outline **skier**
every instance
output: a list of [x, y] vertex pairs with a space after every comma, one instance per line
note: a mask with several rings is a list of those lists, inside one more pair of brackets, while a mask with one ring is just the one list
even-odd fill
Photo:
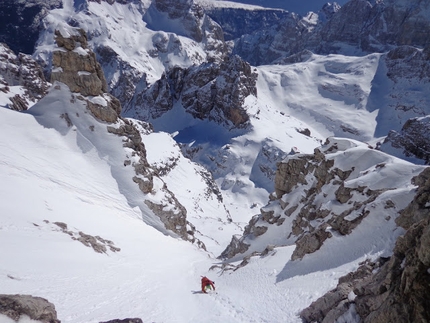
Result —
[[207, 278], [208, 277], [202, 276], [201, 283], [202, 292], [207, 294], [206, 289], [213, 289], [215, 292], [215, 289], [214, 282]]

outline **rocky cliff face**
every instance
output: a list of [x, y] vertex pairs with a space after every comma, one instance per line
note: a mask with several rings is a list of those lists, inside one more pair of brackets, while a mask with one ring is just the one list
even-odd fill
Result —
[[426, 165], [430, 165], [430, 117], [426, 115], [426, 117], [410, 119], [405, 124], [400, 132], [390, 131], [380, 148], [383, 151], [389, 152], [393, 149], [400, 150], [403, 155], [407, 158], [414, 158], [423, 161]]
[[233, 53], [241, 57], [253, 65], [260, 65], [269, 64], [276, 60], [290, 56], [304, 50], [307, 47], [306, 42], [314, 38], [314, 30], [317, 26], [318, 20], [317, 15], [312, 14], [308, 17], [303, 18], [293, 13], [288, 13], [280, 22], [265, 29], [260, 29], [250, 34], [246, 34], [235, 40], [233, 49]]
[[[373, 109], [379, 109], [378, 118], [382, 126], [376, 129], [376, 135], [388, 135], [379, 148], [383, 151], [392, 154], [398, 157], [420, 163], [428, 163], [428, 124], [429, 120], [426, 116], [430, 114], [430, 98], [425, 95], [421, 96], [420, 93], [428, 93], [430, 89], [430, 51], [428, 46], [422, 50], [409, 46], [400, 46], [388, 52], [385, 56], [381, 67], [388, 78], [389, 82], [385, 89], [378, 89], [375, 85], [375, 96], [371, 93], [369, 102], [375, 101]], [[398, 123], [399, 127], [396, 131], [383, 126], [384, 120], [392, 125]]]
[[187, 112], [191, 113], [195, 117], [202, 119], [207, 119], [222, 123], [229, 121], [236, 127], [244, 126], [249, 119], [249, 117], [243, 107], [244, 99], [249, 95], [257, 96], [256, 83], [257, 74], [253, 73], [250, 65], [237, 56], [232, 56], [224, 61], [220, 64], [214, 64], [195, 69], [189, 73], [184, 81], [182, 89], [181, 101]]
[[[198, 43], [204, 44], [206, 52], [209, 54], [209, 61], [215, 61], [223, 57], [229, 52], [224, 41], [224, 36], [221, 27], [206, 14], [200, 5], [191, 0], [182, 0], [178, 1], [170, 0], [154, 0], [144, 16], [144, 20], [148, 22], [149, 29], [168, 31], [191, 38]], [[172, 30], [167, 26], [176, 21], [182, 27], [175, 26]], [[167, 15], [168, 21], [164, 16]]]
[[305, 322], [332, 322], [348, 315], [358, 316], [361, 322], [380, 322], [384, 323], [393, 322], [428, 322], [430, 318], [429, 308], [430, 302], [428, 297], [430, 278], [428, 271], [430, 260], [430, 168], [426, 168], [421, 174], [413, 179], [413, 183], [418, 186], [413, 201], [401, 212], [396, 222], [407, 230], [405, 234], [398, 239], [392, 256], [388, 259], [381, 259], [376, 262], [366, 262], [355, 272], [340, 279], [337, 287], [313, 303], [300, 314]]
[[121, 58], [116, 51], [107, 45], [99, 45], [93, 50], [96, 54], [97, 60], [103, 68], [105, 72], [104, 73], [109, 90], [109, 92], [118, 99], [123, 107], [131, 100], [135, 92], [137, 84], [142, 83], [146, 89], [146, 75], [144, 72], [133, 66], [128, 62]]
[[[367, 217], [385, 219], [387, 225], [394, 225], [395, 210], [400, 207], [395, 199], [388, 196], [397, 194], [395, 190], [408, 185], [408, 176], [396, 183], [384, 181], [384, 174], [393, 171], [396, 167], [385, 155], [375, 150], [352, 141], [331, 138], [320, 149], [316, 149], [314, 154], [310, 155], [299, 154], [291, 155], [278, 165], [275, 181], [275, 192], [271, 197], [271, 202], [260, 210], [261, 214], [257, 215], [249, 222], [242, 237], [235, 237], [220, 257], [231, 258], [237, 255], [246, 256], [255, 251], [262, 252], [266, 245], [261, 245], [260, 240], [266, 244], [281, 245], [296, 244], [291, 260], [301, 259], [307, 254], [313, 253], [320, 249], [326, 241], [334, 236], [349, 236]], [[353, 162], [348, 166], [348, 160]], [[408, 167], [413, 170], [413, 164]]]
[[429, 22], [430, 5], [427, 1], [417, 0], [408, 1], [402, 0], [386, 0], [383, 9], [382, 17], [380, 18], [385, 25], [380, 24], [376, 30], [372, 30], [371, 35], [373, 38], [374, 36], [382, 43], [386, 43], [399, 46], [402, 45], [410, 45], [420, 47], [425, 47], [429, 45], [430, 38], [429, 33], [430, 29]]
[[206, 9], [206, 13], [221, 26], [224, 33], [225, 40], [234, 40], [246, 34], [251, 34], [259, 30], [269, 28], [269, 27], [279, 23], [283, 19], [290, 15], [288, 12], [282, 10], [258, 9], [249, 10], [238, 8], [209, 8]]
[[121, 106], [118, 100], [107, 92], [107, 86], [101, 66], [97, 61], [94, 54], [87, 46], [87, 39], [85, 31], [81, 29], [74, 29], [75, 33], [68, 37], [64, 37], [59, 31], [55, 31], [57, 48], [52, 54], [52, 69], [50, 75], [52, 84], [56, 81], [62, 82], [68, 86], [72, 92], [78, 93], [85, 97], [90, 96], [105, 96], [107, 105], [106, 107], [91, 100], [86, 100], [89, 109], [95, 117], [103, 121], [111, 123], [116, 122], [121, 112]]
[[7, 43], [10, 48], [17, 54], [19, 53], [32, 54], [40, 32], [43, 30], [42, 20], [47, 15], [49, 10], [62, 7], [62, 0], [31, 0], [29, 1], [0, 1], [0, 42]]
[[68, 85], [72, 92], [80, 93], [85, 96], [96, 96], [107, 92], [107, 86], [101, 66], [97, 61], [94, 53], [88, 49], [86, 33], [83, 29], [78, 29], [75, 35], [68, 37], [64, 37], [58, 30], [55, 33], [58, 49], [53, 52], [52, 61], [51, 82], [59, 81]]
[[399, 82], [404, 79], [408, 80], [409, 82], [415, 80], [422, 82], [428, 82], [430, 79], [430, 46], [424, 47], [422, 50], [411, 46], [400, 46], [388, 52], [385, 59], [387, 70], [387, 76], [394, 82]]
[[[327, 5], [319, 12], [303, 17], [292, 14], [274, 25], [242, 35], [235, 40], [234, 52], [254, 65], [270, 64], [276, 60], [283, 59], [304, 50], [310, 50], [315, 53], [322, 54], [336, 53], [343, 54], [358, 54], [387, 51], [397, 46], [408, 45], [424, 48], [430, 43], [430, 21], [429, 16], [430, 8], [428, 3], [418, 0], [410, 2], [401, 0], [379, 1], [351, 0], [341, 7], [335, 4]], [[250, 48], [256, 48], [255, 52]]]
[[[0, 44], [0, 89], [9, 99], [8, 108], [19, 111], [27, 110], [32, 105], [42, 98], [46, 93], [50, 84], [46, 81], [41, 68], [29, 55], [21, 54], [16, 55], [5, 44]], [[17, 90], [19, 88], [22, 90]]]
[[[327, 49], [338, 43], [345, 43], [353, 46], [365, 52], [377, 52], [386, 51], [395, 46], [410, 45], [420, 47], [428, 46], [430, 39], [429, 35], [430, 27], [430, 22], [429, 17], [430, 7], [428, 3], [419, 0], [409, 1], [400, 0], [378, 1], [370, 2], [362, 0], [353, 0], [346, 3], [325, 25], [321, 31], [322, 40], [330, 44]], [[325, 51], [326, 44], [323, 44], [322, 51]]]
[[[381, 52], [386, 51], [395, 46], [410, 45], [420, 47], [428, 46], [430, 39], [428, 32], [430, 28], [429, 12], [430, 8], [428, 3], [419, 0], [411, 1], [395, 0], [370, 2], [362, 0], [353, 0], [346, 3], [324, 26], [321, 31], [321, 36], [323, 43], [319, 51], [323, 53], [336, 49], [337, 44], [344, 43], [352, 46], [367, 53], [372, 52]], [[417, 34], [416, 30], [421, 30]]]
[[180, 102], [187, 112], [196, 118], [212, 120], [221, 124], [231, 124], [235, 127], [244, 127], [250, 118], [243, 107], [244, 99], [249, 95], [257, 96], [256, 83], [257, 75], [252, 70], [249, 64], [243, 61], [237, 56], [232, 56], [219, 63], [211, 63], [197, 67], [183, 69], [178, 67], [173, 69], [147, 89], [137, 94], [131, 102], [125, 114], [139, 119], [146, 120], [156, 119], [172, 108], [175, 102]]
[[[179, 67], [186, 70], [188, 66], [196, 66], [208, 61], [220, 63], [229, 55], [229, 50], [224, 40], [223, 32], [220, 26], [209, 17], [198, 4], [191, 1], [177, 1], [163, 0], [141, 3], [126, 0], [120, 1], [104, 1], [111, 5], [116, 3], [124, 6], [124, 12], [117, 17], [109, 19], [99, 26], [88, 22], [88, 16], [91, 15], [103, 20], [107, 17], [99, 17], [96, 4], [89, 5], [88, 1], [82, 1], [80, 6], [75, 6], [75, 14], [70, 19], [71, 25], [87, 29], [89, 46], [96, 54], [98, 61], [102, 66], [110, 93], [119, 99], [123, 107], [127, 108], [134, 96], [146, 96], [145, 100], [151, 101], [150, 96], [157, 95], [158, 90], [154, 88], [152, 94], [144, 94], [148, 87], [153, 86], [155, 82], [164, 83], [160, 78], [164, 70], [166, 75], [174, 68]], [[125, 27], [121, 20], [128, 16], [130, 20], [137, 19], [139, 23]], [[123, 30], [131, 35], [123, 37], [116, 31]], [[106, 35], [109, 41], [100, 41], [100, 35]], [[123, 49], [116, 44], [126, 42]], [[134, 50], [129, 50], [128, 45]], [[102, 1], [91, 1], [97, 3]]]

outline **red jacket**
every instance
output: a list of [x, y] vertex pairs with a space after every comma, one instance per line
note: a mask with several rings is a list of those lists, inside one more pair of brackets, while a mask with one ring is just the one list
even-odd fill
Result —
[[215, 289], [214, 282], [209, 279], [206, 277], [202, 277], [201, 282], [202, 292], [205, 293], [206, 293], [205, 288], [208, 284], [209, 285], [213, 288], [214, 291]]

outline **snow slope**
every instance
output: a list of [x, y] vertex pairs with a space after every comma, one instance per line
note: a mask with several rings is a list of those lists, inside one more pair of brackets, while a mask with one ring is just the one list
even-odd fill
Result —
[[[367, 102], [380, 58], [379, 54], [357, 58], [336, 55], [325, 57], [313, 55], [309, 61], [285, 66], [258, 66], [258, 98], [249, 96], [244, 104], [251, 117], [250, 127], [239, 130], [227, 129], [206, 121], [194, 120], [178, 105], [164, 116], [154, 121], [156, 131], [143, 137], [150, 164], [155, 167], [175, 166], [160, 177], [159, 186], [165, 183], [188, 210], [188, 218], [198, 229], [197, 235], [209, 248], [206, 252], [169, 234], [143, 202], [142, 194], [130, 179], [134, 172], [123, 165], [126, 155], [119, 137], [106, 133], [104, 124], [98, 123], [83, 113], [82, 107], [66, 89], [52, 94], [23, 114], [0, 108], [2, 124], [0, 132], [0, 260], [0, 285], [3, 293], [22, 293], [45, 297], [56, 305], [61, 322], [97, 322], [116, 318], [137, 317], [150, 322], [300, 322], [298, 312], [337, 284], [337, 279], [353, 270], [366, 258], [390, 254], [394, 239], [401, 231], [381, 217], [367, 219], [349, 238], [350, 244], [336, 235], [317, 253], [305, 256], [302, 261], [290, 261], [294, 246], [278, 247], [267, 256], [251, 258], [248, 265], [236, 271], [222, 269], [222, 264], [215, 258], [234, 234], [240, 233], [251, 217], [259, 212], [273, 190], [273, 170], [291, 149], [310, 154], [329, 135], [345, 136], [371, 142], [376, 140], [374, 132], [378, 124], [377, 111], [367, 109]], [[41, 39], [36, 55], [48, 61], [53, 44], [53, 31], [67, 20], [75, 20], [86, 27], [91, 37], [91, 42], [113, 47], [120, 57], [142, 72], [147, 73], [148, 83], [157, 80], [165, 69], [176, 64], [185, 67], [205, 60], [205, 54], [200, 45], [184, 37], [161, 31], [150, 31], [141, 19], [142, 13], [149, 5], [149, 1], [133, 2], [126, 7], [116, 3], [111, 7], [105, 2], [88, 4], [89, 16], [82, 11], [75, 13], [74, 2], [68, 0], [62, 10], [54, 10], [48, 18], [48, 29]], [[222, 204], [214, 192], [208, 193], [203, 169], [182, 156], [180, 149], [193, 153], [194, 159], [212, 171], [223, 198]], [[153, 57], [148, 54], [157, 39], [167, 39], [171, 45], [179, 38], [186, 51]], [[84, 234], [102, 237], [98, 241], [107, 248], [106, 253], [98, 253], [76, 240]], [[207, 275], [215, 281], [219, 293], [207, 296], [199, 293], [200, 275]], [[402, 170], [402, 164], [394, 162], [393, 171], [384, 178], [367, 176], [365, 180], [374, 183], [393, 178]], [[114, 82], [118, 76], [114, 67], [106, 72], [108, 80]], [[74, 123], [69, 128], [60, 116], [67, 112]], [[0, 107], [5, 107], [2, 95]], [[407, 187], [410, 199], [412, 187]], [[396, 196], [403, 196], [400, 188]], [[0, 315], [0, 322], [8, 320]], [[274, 241], [263, 241], [262, 246]], [[172, 137], [182, 146], [177, 146]]]
[[[362, 57], [351, 57], [339, 55], [322, 56], [313, 54], [310, 58], [304, 62], [287, 65], [270, 65], [258, 67], [259, 75], [258, 84], [259, 96], [265, 95], [271, 104], [285, 107], [285, 111], [313, 126], [323, 135], [327, 137], [332, 135], [353, 138], [363, 141], [371, 141], [374, 137], [374, 133], [377, 126], [376, 118], [378, 109], [367, 110], [368, 99], [371, 92], [375, 75], [379, 65], [380, 54], [373, 54]], [[380, 86], [388, 81], [380, 78]]]
[[[245, 108], [250, 116], [250, 125], [245, 129], [230, 129], [206, 120], [193, 119], [191, 115], [187, 114], [179, 102], [174, 108], [159, 118], [150, 120], [155, 130], [171, 133], [175, 140], [182, 146], [182, 150], [194, 161], [202, 165], [212, 173], [219, 186], [226, 206], [233, 221], [243, 227], [258, 210], [258, 208], [266, 204], [269, 195], [274, 189], [273, 182], [276, 169], [276, 163], [282, 160], [294, 147], [298, 147], [302, 152], [311, 153], [325, 138], [311, 127], [278, 108], [278, 105], [267, 100], [264, 91], [257, 98], [251, 95], [245, 99]], [[299, 131], [310, 128], [311, 135], [307, 136]]]
[[[139, 200], [133, 186], [127, 186], [127, 170], [115, 173], [115, 159], [124, 153], [121, 145], [117, 145], [118, 137], [92, 144], [90, 125], [94, 125], [94, 133], [102, 132], [103, 126], [79, 110], [79, 102], [70, 103], [70, 93], [62, 85], [60, 90], [55, 90], [26, 113], [0, 109], [4, 125], [0, 130], [0, 194], [2, 201], [0, 208], [0, 257], [7, 260], [0, 263], [0, 282], [3, 294], [21, 293], [44, 297], [55, 304], [60, 321], [68, 323], [97, 322], [114, 318], [139, 317], [146, 322], [301, 322], [296, 313], [335, 285], [337, 278], [356, 268], [358, 262], [364, 260], [363, 256], [350, 255], [348, 263], [327, 263], [323, 269], [310, 263], [293, 271], [294, 275], [285, 276], [285, 269], [298, 264], [288, 260], [292, 252], [292, 247], [276, 248], [272, 256], [252, 259], [248, 266], [234, 272], [208, 269], [219, 262], [209, 254], [188, 243], [167, 235], [149, 225], [152, 214], [141, 206], [129, 202]], [[105, 245], [121, 249], [116, 252], [108, 247], [105, 253], [99, 253], [79, 242], [80, 233], [101, 237]], [[213, 295], [203, 295], [198, 292], [200, 275], [207, 275], [216, 282], [218, 293]], [[148, 158], [154, 163], [164, 157], [163, 146], [148, 144]], [[58, 118], [66, 110], [73, 119], [74, 126], [70, 128]], [[153, 133], [149, 138], [155, 142], [161, 134]], [[232, 234], [227, 230], [219, 230], [227, 235]], [[171, 173], [172, 178], [184, 175]]]
[[[356, 139], [374, 144], [386, 135], [380, 129], [400, 130], [403, 123], [378, 117], [385, 101], [377, 94], [388, 85], [381, 62], [381, 54], [373, 54], [362, 57], [335, 55], [323, 56], [313, 55], [305, 62], [286, 65], [258, 66], [257, 98], [249, 97], [244, 105], [251, 117], [251, 126], [243, 131], [222, 128], [210, 123], [195, 120], [185, 113], [179, 104], [160, 118], [151, 121], [156, 130], [172, 134], [177, 142], [183, 145], [183, 151], [192, 151], [193, 161], [200, 163], [213, 174], [221, 189], [225, 204], [233, 222], [242, 228], [257, 211], [254, 206], [263, 206], [273, 189], [273, 176], [278, 161], [294, 147], [305, 153], [310, 152], [329, 136], [338, 136]], [[146, 1], [126, 5], [90, 2], [86, 10], [72, 6], [74, 2], [67, 0], [63, 9], [53, 10], [47, 18], [47, 29], [41, 37], [35, 56], [47, 60], [53, 45], [54, 28], [65, 28], [65, 21], [72, 19], [88, 32], [90, 48], [110, 47], [118, 56], [115, 60], [126, 62], [134, 71], [140, 87], [146, 87], [160, 78], [164, 71], [174, 66], [188, 67], [206, 61], [206, 54], [202, 46], [189, 38], [171, 33], [173, 27], [166, 21], [156, 21], [158, 30], [150, 30], [144, 18], [150, 3]], [[110, 87], [125, 83], [121, 77], [124, 67], [116, 64], [103, 66]], [[207, 3], [237, 6], [242, 6], [234, 2], [213, 1]], [[307, 128], [311, 132], [309, 137], [302, 134]], [[203, 216], [196, 213], [193, 217], [198, 218]]]

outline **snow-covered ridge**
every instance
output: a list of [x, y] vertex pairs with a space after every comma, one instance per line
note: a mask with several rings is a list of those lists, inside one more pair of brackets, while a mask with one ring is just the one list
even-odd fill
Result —
[[[198, 2], [205, 6], [208, 6], [222, 8], [231, 8], [246, 9], [250, 10], [257, 9], [267, 8], [270, 10], [276, 9], [279, 10], [285, 10], [297, 13], [301, 15], [304, 15], [310, 11], [316, 12], [320, 10], [328, 1], [322, 0], [294, 1], [270, 0], [238, 0], [234, 1], [214, 0], [198, 0]], [[336, 2], [342, 5], [348, 0], [341, 0]]]
[[[395, 238], [402, 233], [402, 229], [396, 228], [395, 220], [399, 211], [405, 208], [415, 195], [414, 187], [410, 180], [425, 168], [398, 159], [373, 149], [362, 143], [345, 139], [330, 138], [326, 145], [316, 149], [314, 154], [295, 154], [288, 157], [278, 166], [275, 182], [275, 192], [269, 203], [261, 209], [261, 213], [251, 220], [241, 238], [235, 237], [230, 245], [223, 253], [221, 257], [236, 259], [251, 255], [255, 252], [263, 252], [267, 247], [296, 245], [291, 260], [302, 259], [301, 263], [292, 262], [291, 266], [297, 270], [305, 263], [313, 262], [324, 258], [331, 263], [342, 259], [350, 261], [359, 256], [377, 257], [383, 254], [389, 255], [394, 245]], [[316, 252], [316, 255], [311, 257], [307, 254]]]
[[[202, 6], [202, 7], [206, 9], [221, 8], [246, 9], [244, 10], [274, 10], [268, 6], [263, 6], [240, 3], [230, 1], [204, 0], [196, 0], [195, 2]], [[277, 9], [280, 10], [282, 9]]]

